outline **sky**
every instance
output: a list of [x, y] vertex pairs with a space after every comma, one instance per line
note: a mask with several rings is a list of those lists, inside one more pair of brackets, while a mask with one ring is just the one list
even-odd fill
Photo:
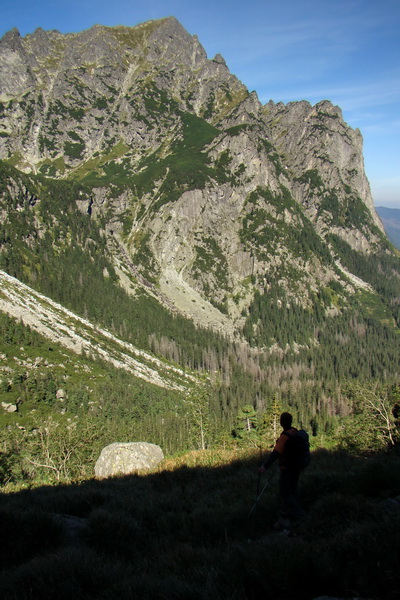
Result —
[[400, 208], [400, 0], [263, 0], [200, 0], [79, 0], [0, 0], [0, 37], [15, 26], [23, 37], [38, 28], [58, 30], [63, 33], [79, 32], [96, 24], [111, 26], [117, 25], [134, 26], [145, 21], [171, 16], [175, 16], [190, 34], [197, 35], [209, 58], [218, 53], [224, 57], [228, 67], [251, 91], [255, 90], [261, 102], [308, 100], [312, 105], [326, 98], [342, 109], [344, 119], [351, 127], [360, 129], [364, 140], [364, 157], [366, 174], [370, 182], [375, 205]]

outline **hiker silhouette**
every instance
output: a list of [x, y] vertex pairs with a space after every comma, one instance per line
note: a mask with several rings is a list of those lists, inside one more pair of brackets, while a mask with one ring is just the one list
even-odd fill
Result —
[[287, 412], [283, 412], [280, 416], [280, 423], [283, 430], [276, 442], [274, 449], [269, 456], [267, 461], [259, 466], [259, 470], [262, 474], [278, 459], [280, 472], [279, 483], [279, 489], [281, 500], [281, 516], [285, 518], [294, 519], [305, 517], [305, 512], [300, 505], [297, 498], [297, 490], [299, 478], [301, 470], [309, 461], [309, 455], [308, 434], [303, 430], [299, 430], [292, 426], [292, 415]]

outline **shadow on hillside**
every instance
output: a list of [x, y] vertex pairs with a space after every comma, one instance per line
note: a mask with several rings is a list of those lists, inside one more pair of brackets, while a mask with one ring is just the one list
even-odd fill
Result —
[[42, 487], [11, 494], [0, 494], [1, 557], [0, 596], [3, 600], [88, 599], [105, 600], [180, 598], [217, 599], [298, 598], [306, 600], [324, 594], [346, 597], [350, 594], [372, 598], [398, 598], [393, 593], [399, 589], [400, 505], [396, 499], [400, 492], [400, 460], [398, 456], [356, 458], [340, 452], [317, 451], [301, 479], [301, 501], [308, 514], [289, 536], [273, 528], [279, 513], [276, 475], [270, 482], [252, 514], [248, 515], [257, 497], [257, 484], [263, 485], [271, 475], [271, 470], [258, 481], [257, 456], [236, 460], [226, 465], [185, 467], [143, 475], [135, 475], [54, 487]]

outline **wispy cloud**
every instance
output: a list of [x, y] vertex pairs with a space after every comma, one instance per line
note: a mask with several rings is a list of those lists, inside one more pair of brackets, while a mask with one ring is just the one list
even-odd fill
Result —
[[262, 102], [267, 101], [271, 96], [271, 92], [275, 93], [276, 99], [286, 101], [301, 99], [307, 99], [313, 102], [323, 99], [329, 99], [350, 111], [356, 110], [361, 111], [364, 117], [368, 115], [378, 117], [383, 115], [383, 113], [374, 111], [368, 113], [364, 110], [369, 107], [378, 107], [400, 102], [400, 71], [396, 78], [386, 76], [379, 80], [375, 80], [372, 82], [366, 82], [362, 81], [358, 84], [348, 85], [338, 82], [337, 85], [327, 85], [323, 82], [309, 87], [287, 86], [283, 86], [280, 90], [278, 86], [268, 86], [268, 91], [260, 91], [260, 99]]
[[[384, 10], [379, 10], [369, 1], [367, 11], [364, 2], [334, 2], [330, 8], [325, 3], [322, 10], [319, 2], [308, 2], [309, 10], [301, 3], [284, 1], [274, 9], [269, 6], [268, 10], [254, 11], [250, 25], [246, 24], [246, 19], [238, 25], [237, 36], [232, 34], [231, 27], [228, 35], [224, 36], [223, 29], [219, 38], [220, 45], [234, 58], [234, 63], [240, 67], [255, 65], [262, 59], [266, 61], [277, 60], [280, 64], [287, 59], [295, 62], [301, 57], [312, 57], [315, 61], [328, 59], [333, 68], [345, 58], [359, 51], [364, 45], [376, 43], [377, 37], [381, 35], [380, 29], [390, 17]], [[288, 11], [282, 15], [283, 8]]]

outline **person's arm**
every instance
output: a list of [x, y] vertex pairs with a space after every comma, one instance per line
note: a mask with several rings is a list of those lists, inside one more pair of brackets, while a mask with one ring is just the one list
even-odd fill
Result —
[[267, 461], [260, 466], [259, 468], [260, 472], [264, 472], [279, 458], [280, 454], [277, 450], [274, 449], [269, 456]]
[[262, 474], [266, 470], [282, 455], [286, 441], [287, 441], [288, 437], [286, 433], [283, 431], [277, 440], [274, 448], [270, 455], [269, 454], [268, 460], [259, 467], [259, 470]]

